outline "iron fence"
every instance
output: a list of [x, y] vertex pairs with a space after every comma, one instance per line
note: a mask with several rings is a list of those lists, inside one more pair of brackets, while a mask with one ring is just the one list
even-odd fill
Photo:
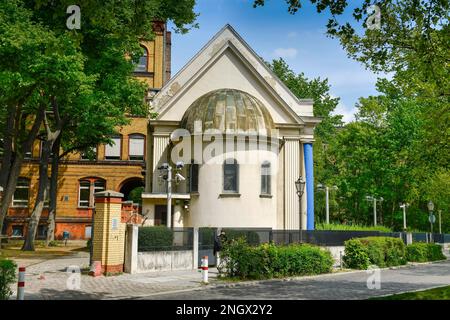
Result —
[[166, 251], [189, 250], [193, 250], [193, 228], [173, 228], [171, 229], [163, 227], [158, 228], [148, 227], [140, 227], [138, 235], [138, 252], [159, 251]]
[[[284, 230], [262, 229], [232, 228], [223, 229], [228, 239], [235, 239], [243, 236], [250, 245], [258, 245], [264, 243], [272, 242], [278, 245], [286, 245], [296, 243], [307, 243], [322, 246], [343, 246], [345, 241], [355, 238], [370, 237], [384, 237], [401, 238], [406, 244], [406, 233], [400, 232], [359, 231], [322, 230]], [[434, 234], [433, 237], [434, 242], [450, 242], [450, 234]], [[413, 242], [428, 242], [427, 233], [413, 233]]]

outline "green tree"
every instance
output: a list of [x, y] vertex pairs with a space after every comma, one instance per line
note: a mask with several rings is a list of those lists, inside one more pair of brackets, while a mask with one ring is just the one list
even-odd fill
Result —
[[[314, 116], [322, 118], [321, 123], [315, 128], [314, 158], [315, 182], [318, 183], [334, 184], [334, 178], [336, 171], [334, 155], [329, 152], [328, 148], [334, 138], [337, 129], [343, 125], [342, 116], [332, 114], [339, 102], [339, 98], [333, 97], [330, 93], [330, 86], [327, 79], [315, 78], [311, 80], [306, 77], [303, 73], [297, 74], [291, 70], [285, 61], [281, 58], [268, 64], [270, 68], [299, 99], [306, 98], [313, 99], [314, 103]], [[315, 207], [318, 212], [325, 212], [325, 204], [324, 197], [316, 197], [315, 202]]]
[[[26, 96], [13, 88], [22, 86], [13, 83], [14, 77], [30, 79], [32, 100], [26, 102], [27, 107], [34, 106], [39, 112], [27, 112], [36, 125], [32, 127], [34, 136], [28, 138], [29, 144], [20, 149], [27, 151], [37, 136], [44, 142], [41, 157], [39, 189], [36, 204], [31, 217], [30, 226], [23, 249], [34, 250], [33, 243], [47, 188], [47, 169], [52, 149], [53, 154], [50, 193], [50, 218], [54, 217], [59, 159], [71, 151], [83, 151], [102, 142], [110, 142], [109, 136], [115, 132], [116, 126], [127, 124], [126, 114], [145, 114], [146, 108], [144, 102], [146, 87], [132, 76], [134, 64], [142, 53], [139, 42], [153, 38], [152, 27], [155, 20], [172, 20], [181, 32], [186, 32], [197, 16], [193, 10], [194, 0], [176, 1], [120, 1], [79, 1], [82, 17], [82, 26], [80, 30], [69, 31], [66, 27], [66, 10], [70, 1], [50, 1], [14, 0], [0, 5], [0, 12], [4, 14], [2, 36], [7, 45], [1, 48], [2, 61], [1, 70], [7, 70], [8, 81], [4, 82], [11, 94], [4, 97], [5, 105], [12, 110], [5, 119], [21, 117], [22, 111], [16, 107]], [[14, 121], [2, 132], [6, 145], [1, 172], [7, 172], [12, 158], [17, 159], [15, 144], [6, 140], [15, 138]], [[2, 205], [1, 224], [11, 199], [17, 178], [8, 174], [4, 180], [12, 187], [7, 189], [8, 195]], [[36, 62], [33, 54], [41, 54], [42, 58]], [[6, 149], [10, 149], [10, 158], [5, 160]], [[16, 175], [20, 172], [20, 164], [16, 162]], [[35, 67], [40, 73], [32, 73]], [[19, 62], [20, 55], [26, 58]], [[9, 60], [17, 63], [8, 64]], [[61, 155], [59, 145], [63, 151]]]

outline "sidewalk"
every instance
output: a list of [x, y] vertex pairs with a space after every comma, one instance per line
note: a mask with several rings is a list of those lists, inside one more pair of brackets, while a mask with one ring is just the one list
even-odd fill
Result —
[[[43, 300], [109, 299], [127, 299], [148, 296], [154, 294], [201, 288], [201, 273], [196, 270], [190, 270], [159, 272], [153, 272], [137, 274], [123, 274], [115, 276], [107, 276], [94, 277], [87, 275], [81, 275], [79, 279], [76, 274], [71, 274], [66, 271], [68, 267], [77, 266], [81, 269], [89, 266], [89, 254], [81, 252], [73, 256], [43, 261], [28, 259], [16, 259], [18, 266], [27, 266], [26, 273], [25, 300]], [[212, 268], [209, 273], [210, 284], [216, 282], [217, 270]], [[16, 299], [16, 286], [13, 287], [14, 295], [11, 299]], [[79, 283], [79, 290], [73, 290], [78, 288]]]

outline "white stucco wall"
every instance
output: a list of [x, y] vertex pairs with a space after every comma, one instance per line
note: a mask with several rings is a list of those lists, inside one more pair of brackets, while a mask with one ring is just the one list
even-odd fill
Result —
[[[238, 192], [241, 197], [220, 197], [223, 192], [223, 166], [221, 160], [214, 163], [203, 164], [200, 168], [199, 173], [199, 195], [191, 197], [190, 208], [190, 212], [185, 215], [185, 226], [194, 227], [254, 227], [277, 228], [277, 178], [278, 174], [276, 157], [271, 159], [274, 155], [267, 151], [259, 151], [258, 163], [245, 163], [237, 154], [236, 158], [239, 164]], [[261, 165], [264, 160], [271, 161], [272, 165], [271, 192], [271, 198], [261, 198]]]

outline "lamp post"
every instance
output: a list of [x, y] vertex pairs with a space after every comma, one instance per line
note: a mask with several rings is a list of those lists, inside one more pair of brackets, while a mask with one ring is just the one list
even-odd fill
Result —
[[[164, 163], [157, 169], [159, 170], [163, 173], [162, 177], [167, 183], [167, 227], [170, 228], [172, 227], [171, 219], [172, 213], [171, 214], [172, 204], [172, 182], [173, 180], [177, 182], [181, 180], [182, 181], [186, 180], [185, 179], [178, 171], [176, 174], [175, 179], [172, 179], [172, 165], [171, 167], [168, 163]], [[182, 162], [177, 162], [176, 165], [176, 171], [180, 170], [184, 167], [184, 163]]]
[[429, 220], [431, 228], [430, 241], [433, 242], [433, 225], [435, 217], [433, 214], [434, 208], [434, 203], [430, 200], [427, 205], [429, 213]]
[[440, 210], [438, 211], [439, 217], [439, 233], [442, 234], [441, 225], [441, 214], [442, 210]]
[[366, 200], [369, 201], [373, 201], [373, 208], [374, 222], [374, 226], [377, 226], [377, 213], [376, 209], [377, 201], [381, 202], [385, 200], [381, 197], [378, 199], [374, 196], [366, 196]]
[[299, 226], [300, 240], [300, 244], [302, 241], [302, 206], [301, 199], [304, 193], [306, 182], [302, 176], [301, 176], [295, 181], [296, 192], [299, 198]]
[[402, 203], [401, 205], [400, 203], [400, 208], [404, 209], [403, 210], [403, 228], [406, 233], [407, 226], [406, 228], [406, 208], [409, 207], [409, 203]]
[[[326, 199], [326, 224], [329, 224], [329, 191], [330, 187], [322, 185], [323, 184], [318, 184], [317, 187], [319, 191], [325, 191]], [[331, 188], [332, 190], [336, 190], [339, 188], [336, 186], [332, 186]]]

